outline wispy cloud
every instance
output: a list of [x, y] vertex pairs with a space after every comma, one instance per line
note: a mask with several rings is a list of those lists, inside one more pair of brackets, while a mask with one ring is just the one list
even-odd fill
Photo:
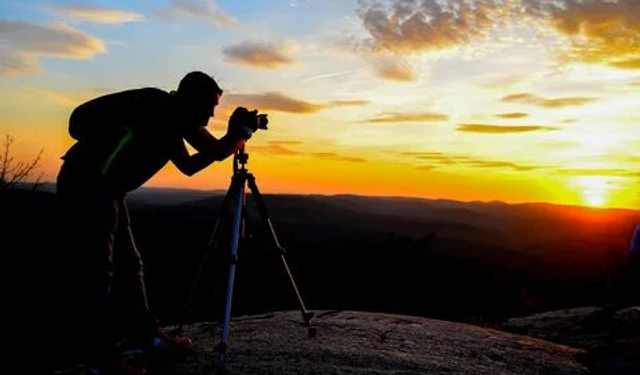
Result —
[[303, 144], [305, 143], [301, 141], [289, 140], [273, 140], [275, 141], [271, 141], [268, 143], [274, 145], [287, 146], [298, 146]]
[[478, 168], [507, 169], [518, 171], [529, 171], [538, 169], [547, 168], [542, 166], [524, 165], [510, 161], [490, 160], [463, 155], [455, 155], [438, 152], [404, 152], [402, 156], [409, 156], [429, 164], [416, 166], [417, 168], [425, 170], [432, 170], [437, 168], [457, 166], [457, 167]]
[[186, 20], [199, 20], [210, 24], [216, 27], [226, 27], [234, 25], [237, 22], [235, 18], [226, 14], [220, 10], [216, 2], [212, 0], [172, 0], [169, 7], [157, 10], [155, 13], [162, 18], [175, 21]]
[[595, 168], [591, 169], [557, 169], [553, 172], [563, 175], [576, 176], [610, 176], [631, 177], [635, 177], [640, 175], [637, 170], [630, 170], [614, 168]]
[[505, 96], [501, 98], [501, 101], [536, 105], [537, 106], [548, 108], [558, 108], [572, 106], [580, 106], [595, 101], [595, 98], [589, 97], [570, 97], [549, 99], [530, 93], [518, 93]]
[[361, 70], [360, 68], [358, 69], [353, 69], [333, 72], [317, 74], [309, 77], [302, 80], [302, 82], [308, 82], [325, 79], [343, 76], [346, 75], [350, 75]]
[[433, 122], [448, 121], [448, 115], [439, 113], [431, 112], [426, 112], [424, 113], [385, 113], [375, 118], [367, 119], [366, 122], [377, 123], [386, 123], [409, 122]]
[[293, 59], [287, 55], [287, 51], [284, 47], [266, 43], [248, 42], [244, 42], [240, 44], [224, 48], [222, 52], [228, 61], [232, 63], [237, 63], [267, 69], [275, 69], [291, 65], [295, 63]]
[[101, 7], [91, 5], [69, 4], [61, 6], [58, 10], [61, 13], [74, 19], [79, 20], [105, 24], [118, 24], [130, 22], [140, 21], [144, 19], [143, 15], [139, 13], [128, 11]]
[[331, 101], [329, 104], [333, 106], [362, 106], [370, 104], [370, 101], [366, 100], [334, 100], [336, 101]]
[[498, 134], [521, 133], [531, 132], [548, 131], [557, 130], [558, 128], [549, 126], [531, 125], [508, 126], [498, 125], [476, 124], [460, 124], [456, 129], [457, 131], [464, 132], [492, 134]]
[[294, 148], [300, 145], [304, 142], [294, 141], [271, 141], [264, 145], [252, 145], [252, 152], [257, 152], [267, 154], [282, 156], [296, 156], [305, 155], [323, 159], [356, 163], [366, 162], [365, 159], [358, 157], [353, 157], [332, 152], [315, 152], [309, 153], [300, 151]]
[[613, 61], [608, 64], [612, 66], [623, 69], [640, 69], [640, 58], [632, 58], [632, 59], [617, 61]]
[[38, 60], [43, 57], [51, 57], [81, 59], [89, 58], [97, 54], [106, 52], [106, 47], [103, 41], [65, 25], [58, 25], [46, 26], [17, 20], [5, 19], [0, 19], [0, 33], [2, 42], [0, 46], [0, 75], [11, 76], [36, 73], [39, 71]]
[[495, 117], [507, 119], [516, 119], [525, 118], [529, 116], [529, 114], [520, 112], [516, 112], [512, 113], [504, 113], [496, 114]]
[[325, 105], [313, 103], [293, 98], [277, 92], [258, 94], [229, 94], [225, 95], [226, 101], [234, 105], [241, 105], [250, 108], [258, 108], [262, 111], [268, 111], [266, 110], [294, 113], [298, 114], [313, 113], [317, 112], [325, 108]]
[[300, 151], [293, 149], [288, 146], [296, 146], [279, 142], [270, 142], [265, 145], [251, 145], [251, 151], [266, 154], [276, 155], [283, 156], [290, 156], [303, 155], [304, 153]]
[[375, 72], [378, 77], [388, 80], [404, 82], [411, 82], [416, 80], [417, 75], [413, 69], [406, 62], [396, 59], [382, 59], [375, 62]]
[[332, 152], [315, 152], [317, 153], [312, 153], [309, 155], [316, 157], [324, 159], [342, 161], [357, 163], [366, 162], [366, 159], [358, 157], [354, 157], [342, 155]]

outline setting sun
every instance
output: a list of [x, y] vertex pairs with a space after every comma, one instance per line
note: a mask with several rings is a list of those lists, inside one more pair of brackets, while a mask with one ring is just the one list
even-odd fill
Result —
[[606, 205], [608, 197], [608, 193], [611, 188], [610, 184], [612, 179], [601, 176], [590, 176], [588, 177], [579, 177], [575, 178], [576, 183], [582, 190], [582, 194], [584, 198], [584, 203], [587, 205], [597, 207], [601, 207]]

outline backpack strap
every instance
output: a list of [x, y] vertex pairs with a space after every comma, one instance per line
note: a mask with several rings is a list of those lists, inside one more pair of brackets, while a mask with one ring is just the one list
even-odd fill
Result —
[[129, 143], [133, 135], [132, 129], [128, 127], [124, 127], [124, 133], [117, 145], [113, 151], [109, 156], [106, 161], [101, 170], [101, 175], [106, 176], [111, 168], [114, 161], [117, 157], [123, 150], [127, 143]]

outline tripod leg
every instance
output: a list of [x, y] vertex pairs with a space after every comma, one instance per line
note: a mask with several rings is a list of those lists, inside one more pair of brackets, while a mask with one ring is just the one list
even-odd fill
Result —
[[225, 197], [222, 206], [220, 210], [211, 236], [204, 254], [200, 263], [192, 285], [189, 292], [186, 304], [184, 308], [187, 320], [191, 320], [192, 316], [193, 300], [197, 290], [210, 256], [213, 252], [217, 250], [221, 236], [231, 204], [231, 193], [233, 184], [233, 180]]
[[285, 257], [286, 251], [279, 243], [277, 236], [265, 203], [255, 181], [255, 177], [249, 173], [247, 175], [247, 182], [261, 217], [264, 221], [269, 229], [269, 233], [272, 243], [276, 250], [278, 250], [284, 268], [294, 292], [297, 298], [302, 317], [306, 325], [309, 325], [314, 314], [306, 309], [305, 305], [294, 278], [291, 272]]
[[232, 231], [231, 235], [230, 244], [229, 269], [223, 326], [221, 338], [219, 344], [215, 347], [219, 354], [223, 369], [226, 359], [228, 346], [229, 330], [235, 273], [235, 269], [237, 261], [240, 238], [242, 235], [243, 208], [245, 201], [245, 184], [246, 178], [242, 172], [233, 176], [232, 186], [230, 189], [231, 203], [233, 208], [231, 226]]

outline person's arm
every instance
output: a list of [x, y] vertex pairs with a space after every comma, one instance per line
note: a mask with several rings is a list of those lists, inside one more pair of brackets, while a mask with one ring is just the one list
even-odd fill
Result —
[[232, 155], [244, 145], [246, 139], [240, 135], [228, 133], [219, 139], [217, 139], [204, 127], [201, 127], [184, 138], [198, 151], [191, 155], [182, 141], [176, 148], [171, 159], [174, 164], [180, 171], [186, 175], [191, 176], [205, 168], [215, 161], [221, 161]]

